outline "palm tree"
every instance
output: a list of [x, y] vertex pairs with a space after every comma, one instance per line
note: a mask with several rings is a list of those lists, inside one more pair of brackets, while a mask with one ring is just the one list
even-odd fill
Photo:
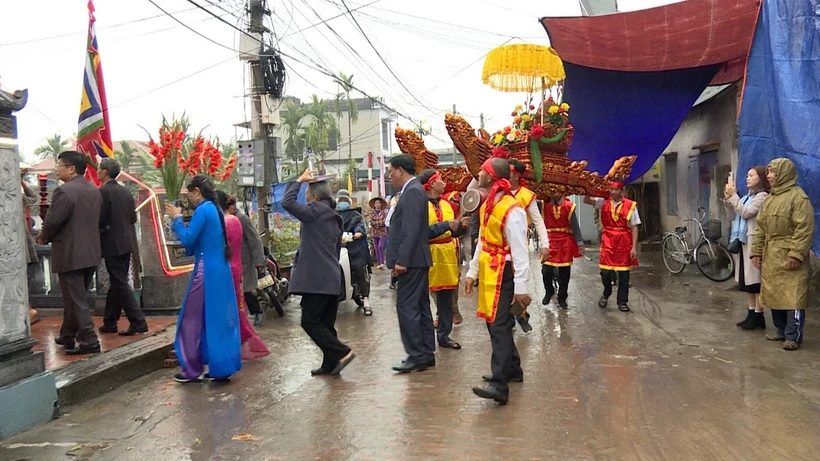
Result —
[[42, 161], [52, 157], [56, 163], [58, 155], [69, 148], [70, 142], [71, 141], [62, 139], [60, 134], [54, 134], [53, 136], [46, 138], [46, 144], [40, 146], [35, 149], [34, 154], [38, 156]]
[[304, 115], [304, 109], [292, 101], [288, 101], [286, 105], [286, 111], [281, 120], [283, 126], [287, 131], [288, 137], [285, 143], [285, 155], [293, 160], [296, 164], [298, 170], [298, 166], [299, 158], [306, 145], [302, 125], [302, 119]]
[[353, 74], [348, 76], [341, 72], [340, 73], [337, 79], [337, 83], [341, 86], [342, 92], [338, 93], [335, 100], [336, 104], [336, 112], [337, 118], [341, 119], [342, 107], [342, 96], [346, 101], [348, 120], [348, 140], [349, 162], [350, 164], [352, 161], [352, 124], [358, 121], [358, 108], [355, 100], [351, 99], [350, 94], [352, 87]]
[[315, 154], [322, 160], [326, 157], [330, 138], [335, 135], [338, 130], [336, 122], [331, 113], [328, 112], [328, 101], [320, 98], [314, 93], [311, 98], [311, 102], [306, 108], [305, 114], [311, 116], [310, 124], [306, 128], [306, 134], [309, 139], [307, 145], [311, 146]]

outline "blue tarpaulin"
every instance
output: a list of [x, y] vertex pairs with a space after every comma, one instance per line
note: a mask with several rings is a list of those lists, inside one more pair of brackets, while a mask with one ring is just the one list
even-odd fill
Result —
[[738, 178], [743, 178], [747, 170], [756, 165], [766, 165], [774, 158], [787, 157], [796, 164], [799, 176], [798, 183], [812, 200], [816, 222], [813, 252], [820, 256], [820, 135], [816, 124], [820, 121], [820, 0], [792, 0], [788, 2], [769, 0], [763, 2], [748, 61], [747, 74], [739, 122], [739, 165]]
[[[279, 213], [287, 216], [292, 219], [296, 219], [282, 207], [282, 200], [288, 183], [272, 184], [272, 213]], [[307, 187], [301, 187], [297, 197], [297, 203], [307, 204], [305, 195]]]
[[719, 70], [718, 65], [684, 69], [652, 72], [628, 72], [597, 69], [565, 62], [566, 82], [563, 99], [571, 105], [570, 122], [576, 128], [569, 155], [574, 160], [588, 159], [588, 169], [606, 175], [617, 158], [629, 155], [637, 155], [629, 181], [639, 178], [649, 170], [672, 140], [684, 119], [697, 99]]

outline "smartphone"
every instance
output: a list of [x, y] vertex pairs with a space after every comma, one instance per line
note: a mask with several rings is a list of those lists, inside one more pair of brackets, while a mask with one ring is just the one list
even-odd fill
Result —
[[733, 172], [729, 172], [728, 181], [730, 184], [734, 184], [735, 183], [734, 178]]

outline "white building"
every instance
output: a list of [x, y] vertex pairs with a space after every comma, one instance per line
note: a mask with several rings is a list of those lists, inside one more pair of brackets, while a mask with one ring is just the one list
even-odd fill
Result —
[[[386, 162], [393, 153], [394, 131], [397, 114], [384, 106], [382, 99], [359, 98], [352, 100], [357, 104], [358, 118], [354, 123], [348, 125], [347, 103], [343, 100], [341, 117], [336, 119], [340, 134], [340, 140], [330, 140], [328, 152], [324, 159], [324, 168], [330, 174], [343, 175], [350, 160], [354, 160], [359, 166], [357, 173], [358, 182], [356, 188], [366, 190], [368, 173], [366, 169], [368, 153], [373, 153], [373, 178], [378, 177], [379, 159], [383, 153]], [[284, 152], [284, 147], [289, 135], [288, 130], [279, 125], [273, 135], [279, 139], [280, 152]], [[335, 109], [333, 101], [328, 101], [328, 111], [335, 115]], [[306, 105], [297, 98], [285, 98], [301, 105]], [[280, 119], [285, 117], [287, 110], [282, 106]]]

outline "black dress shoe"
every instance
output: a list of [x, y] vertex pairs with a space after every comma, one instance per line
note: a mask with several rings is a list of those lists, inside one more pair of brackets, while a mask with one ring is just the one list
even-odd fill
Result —
[[312, 376], [318, 376], [330, 374], [333, 370], [331, 369], [321, 368], [321, 367], [310, 371]]
[[567, 309], [568, 307], [567, 301], [565, 300], [559, 300], [558, 303], [560, 308]]
[[62, 338], [55, 338], [54, 341], [57, 344], [63, 346], [66, 350], [75, 348], [75, 341], [73, 340], [69, 340], [67, 341]]
[[118, 329], [116, 325], [111, 326], [109, 325], [103, 325], [97, 330], [101, 333], [117, 333]]
[[430, 367], [435, 367], [436, 365], [436, 359], [434, 358], [427, 362], [427, 366]]
[[80, 345], [74, 348], [66, 349], [65, 353], [68, 355], [79, 355], [95, 353], [100, 353], [101, 349], [99, 341], [89, 345]]
[[343, 357], [329, 374], [336, 376], [340, 374], [341, 372], [356, 356], [352, 351], [344, 359]]
[[407, 361], [403, 361], [400, 365], [392, 367], [393, 370], [400, 373], [409, 373], [415, 371], [423, 371], [429, 366], [428, 363], [415, 363]]
[[138, 334], [144, 334], [148, 332], [148, 328], [147, 326], [143, 326], [136, 328], [132, 326], [128, 326], [130, 327], [126, 330], [118, 332], [120, 336], [132, 336]]
[[550, 303], [552, 296], [552, 295], [545, 294], [544, 298], [542, 300], [542, 305], [547, 305]]
[[[514, 382], [519, 383], [523, 382], [523, 375], [519, 375], [517, 376], [511, 377], [508, 382]], [[492, 375], [483, 375], [482, 378], [483, 380], [488, 382], [492, 381]]]
[[489, 384], [486, 388], [473, 387], [473, 392], [478, 396], [482, 398], [495, 400], [497, 402], [502, 405], [506, 405], [508, 401], [508, 392], [503, 391]]

